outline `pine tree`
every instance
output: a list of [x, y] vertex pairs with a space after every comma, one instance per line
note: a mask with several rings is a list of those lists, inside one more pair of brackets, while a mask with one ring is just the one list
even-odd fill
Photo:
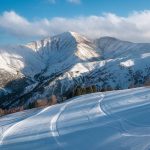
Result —
[[86, 94], [86, 90], [83, 86], [82, 91], [82, 95]]
[[147, 79], [144, 84], [144, 86], [150, 86], [150, 79]]
[[75, 92], [75, 96], [78, 96], [82, 94], [81, 90], [82, 89], [78, 87]]
[[92, 85], [92, 89], [94, 93], [97, 92], [96, 86], [94, 85]]
[[35, 108], [35, 102], [30, 103], [28, 104], [27, 109], [30, 109]]
[[93, 93], [93, 91], [92, 87], [87, 87], [86, 90], [87, 95], [89, 93]]
[[4, 110], [2, 109], [0, 109], [0, 116], [4, 115]]

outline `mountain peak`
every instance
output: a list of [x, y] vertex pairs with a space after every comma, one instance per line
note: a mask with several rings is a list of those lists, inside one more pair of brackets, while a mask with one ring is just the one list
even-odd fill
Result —
[[60, 44], [64, 43], [64, 42], [69, 44], [69, 46], [71, 42], [72, 45], [77, 45], [77, 43], [80, 43], [91, 44], [90, 40], [89, 40], [85, 37], [76, 32], [69, 31], [67, 32], [66, 32], [50, 37], [45, 38], [41, 40], [31, 42], [25, 45], [27, 47], [35, 51], [39, 51], [42, 48], [48, 46], [46, 45], [51, 45], [51, 43], [55, 43]]

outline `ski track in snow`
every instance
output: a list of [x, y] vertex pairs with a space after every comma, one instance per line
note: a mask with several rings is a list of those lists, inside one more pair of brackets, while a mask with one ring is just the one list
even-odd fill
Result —
[[[50, 130], [54, 139], [55, 139], [56, 143], [61, 146], [61, 145], [58, 140], [57, 137], [60, 136], [58, 127], [57, 126], [57, 122], [60, 117], [67, 108], [67, 106], [68, 108], [70, 104], [74, 103], [73, 99], [72, 101], [71, 101], [67, 103], [63, 106], [61, 107], [58, 113], [55, 114], [57, 115], [54, 115], [50, 122]], [[100, 106], [99, 105], [101, 101], [103, 100], [105, 95], [103, 94], [102, 93], [100, 99], [99, 99], [97, 104], [96, 105], [98, 105], [98, 106], [100, 110]], [[90, 124], [90, 118], [91, 118], [93, 117], [89, 115], [91, 114], [89, 112], [88, 114], [88, 119]], [[87, 111], [91, 112], [90, 111], [91, 109], [92, 111], [93, 105], [90, 109], [90, 110]], [[95, 108], [95, 104], [94, 106]]]
[[59, 136], [59, 133], [57, 127], [57, 121], [60, 116], [69, 104], [70, 103], [66, 103], [65, 105], [60, 108], [59, 112], [55, 115], [54, 116], [51, 120], [50, 125], [50, 129], [52, 132], [53, 137], [58, 136]]
[[[92, 148], [97, 150], [97, 148], [107, 150], [120, 150], [124, 149], [139, 150], [148, 150], [149, 146], [150, 134], [150, 122], [148, 117], [150, 105], [150, 88], [138, 88], [129, 90], [100, 93], [89, 94], [77, 97], [67, 102], [57, 105], [50, 107], [45, 108], [35, 114], [31, 114], [31, 116], [20, 121], [19, 121], [6, 130], [0, 138], [0, 147], [6, 147], [6, 150], [21, 150], [17, 146], [17, 148], [12, 144], [16, 144], [16, 146], [21, 142], [25, 143], [22, 148], [23, 150], [29, 147], [28, 142], [34, 141], [34, 148], [43, 150], [41, 144], [36, 148], [36, 140], [43, 141], [46, 139], [40, 139], [45, 137], [48, 138], [48, 142], [47, 148], [43, 149], [49, 150], [49, 146], [52, 146], [54, 150], [63, 149], [67, 150], [86, 149], [88, 150]], [[3, 125], [10, 123], [6, 115], [6, 119], [3, 118], [4, 121]], [[91, 140], [91, 144], [89, 143], [83, 142], [84, 138], [87, 140]], [[78, 145], [78, 140], [83, 143]], [[91, 145], [95, 143], [99, 145]], [[143, 118], [146, 116], [147, 120]], [[13, 148], [10, 146], [13, 145]]]
[[[143, 130], [144, 128], [148, 130], [146, 131], [150, 131], [150, 124], [148, 125], [142, 125], [134, 122], [125, 118], [120, 118], [122, 117], [115, 114], [116, 113], [112, 113], [108, 111], [107, 110], [107, 105], [106, 101], [101, 101], [100, 104], [100, 106], [102, 110], [108, 117], [113, 118], [116, 120], [118, 120], [118, 122], [121, 128], [120, 129], [121, 132], [123, 136], [131, 136], [136, 137], [141, 136], [146, 137], [150, 137], [150, 132], [146, 133], [148, 134], [144, 134], [140, 135], [142, 134], [137, 132], [140, 130]], [[131, 90], [128, 94], [132, 93], [132, 97], [135, 94], [139, 94], [140, 92], [140, 97], [145, 96], [147, 91], [149, 92], [149, 89], [148, 88], [144, 90], [140, 90], [142, 89], [141, 88], [137, 89], [138, 90], [131, 92]], [[139, 107], [140, 106], [140, 109], [143, 105], [144, 106], [150, 105], [150, 101], [148, 101], [144, 103], [139, 105], [137, 104], [137, 106], [131, 106], [131, 109], [130, 107], [126, 110], [135, 109], [137, 110]], [[130, 130], [128, 130], [132, 128], [136, 128], [138, 130], [133, 133], [130, 133]], [[127, 97], [127, 93], [123, 93], [125, 94], [121, 94], [121, 98], [123, 97]], [[138, 97], [134, 96], [135, 99]], [[115, 95], [114, 98], [116, 97]], [[118, 94], [117, 96], [119, 96]]]
[[[17, 130], [18, 125], [19, 125], [25, 121], [40, 114], [40, 113], [44, 112], [44, 109], [42, 110], [38, 113], [38, 110], [36, 114], [34, 113], [30, 114], [30, 116], [28, 117], [24, 117], [26, 118], [14, 124], [10, 127], [3, 133], [1, 138], [0, 139], [0, 145], [3, 145], [3, 142], [7, 136], [8, 135], [10, 134], [8, 133], [15, 131], [16, 128]], [[46, 107], [45, 109], [47, 109]]]

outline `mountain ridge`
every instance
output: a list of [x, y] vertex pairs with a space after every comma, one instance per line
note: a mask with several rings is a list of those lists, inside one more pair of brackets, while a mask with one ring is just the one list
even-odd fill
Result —
[[[134, 43], [120, 40], [110, 37], [102, 37], [93, 41], [86, 38], [75, 32], [66, 32], [58, 35], [24, 45], [11, 47], [7, 47], [0, 48], [0, 61], [2, 62], [0, 66], [1, 70], [0, 75], [4, 77], [1, 78], [0, 101], [0, 107], [11, 107], [17, 105], [24, 105], [41, 98], [47, 98], [54, 94], [59, 97], [58, 98], [61, 102], [63, 97], [68, 97], [78, 87], [85, 87], [95, 85], [97, 90], [110, 89], [122, 89], [129, 88], [132, 84], [135, 86], [142, 86], [150, 78], [150, 64], [149, 60], [150, 54], [150, 44], [146, 43]], [[14, 90], [16, 84], [19, 85], [20, 89]], [[5, 69], [5, 74], [1, 71]], [[7, 76], [7, 81], [3, 78]], [[14, 78], [11, 78], [13, 74]]]

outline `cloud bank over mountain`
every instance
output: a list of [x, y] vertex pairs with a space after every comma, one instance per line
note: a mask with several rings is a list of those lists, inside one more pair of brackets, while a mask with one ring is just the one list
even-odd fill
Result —
[[95, 16], [94, 15], [88, 16], [82, 16], [71, 18], [56, 17], [51, 19], [43, 18], [39, 20], [29, 20], [13, 11], [6, 11], [1, 14], [0, 15], [0, 33], [2, 32], [12, 36], [16, 38], [26, 38], [26, 39], [35, 37], [38, 38], [49, 36], [51, 36], [67, 31], [74, 31], [84, 35], [92, 39], [98, 38], [104, 36], [110, 36], [122, 39], [123, 40], [129, 40], [133, 42], [149, 42], [150, 40], [150, 10], [145, 10], [143, 11], [137, 12], [133, 12], [126, 17], [119, 16], [115, 14], [111, 13], [104, 13], [103, 15]]

